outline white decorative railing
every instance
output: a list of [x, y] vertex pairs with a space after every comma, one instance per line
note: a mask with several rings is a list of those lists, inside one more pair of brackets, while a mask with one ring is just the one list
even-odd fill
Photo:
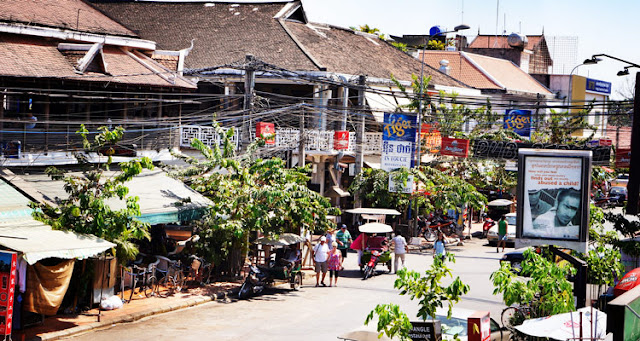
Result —
[[[206, 146], [221, 145], [221, 138], [216, 132], [214, 128], [207, 126], [185, 125], [180, 126], [180, 147], [190, 147], [192, 139], [197, 138], [202, 141]], [[305, 130], [305, 151], [334, 152], [334, 131]], [[291, 149], [296, 149], [299, 144], [300, 136], [300, 130], [292, 128], [284, 128], [280, 129], [276, 129], [274, 148]], [[382, 132], [367, 132], [364, 137], [364, 154], [380, 154], [382, 147]], [[352, 152], [356, 152], [356, 132], [349, 132], [349, 146], [347, 151]], [[232, 141], [238, 150], [240, 147], [240, 129], [236, 128], [236, 134], [232, 137]], [[230, 128], [223, 128], [225, 132]]]

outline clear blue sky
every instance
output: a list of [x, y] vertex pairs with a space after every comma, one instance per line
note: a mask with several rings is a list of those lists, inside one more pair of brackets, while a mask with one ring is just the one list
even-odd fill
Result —
[[[366, 25], [380, 29], [386, 35], [426, 34], [431, 26], [438, 25], [448, 30], [461, 23], [469, 25], [471, 29], [464, 31], [466, 35], [475, 36], [479, 29], [481, 34], [496, 34], [496, 19], [499, 35], [505, 28], [507, 33], [518, 32], [527, 35], [540, 35], [543, 29], [546, 36], [578, 36], [577, 64], [594, 54], [605, 53], [640, 65], [640, 43], [637, 38], [640, 31], [640, 0], [610, 0], [606, 1], [584, 0], [539, 0], [533, 1], [511, 0], [443, 0], [439, 1], [421, 0], [302, 0], [309, 21], [332, 24], [344, 27]], [[626, 65], [605, 57], [598, 65], [581, 66], [573, 73], [614, 83], [613, 84], [612, 98], [619, 98], [616, 93], [627, 79], [633, 83], [637, 69], [630, 69], [631, 74], [622, 78], [615, 75]]]

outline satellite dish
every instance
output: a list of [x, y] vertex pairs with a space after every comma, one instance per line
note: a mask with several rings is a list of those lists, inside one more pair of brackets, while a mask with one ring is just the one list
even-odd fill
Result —
[[438, 35], [442, 32], [443, 32], [441, 28], [437, 25], [430, 28], [429, 33], [430, 36], [434, 36]]
[[513, 33], [508, 36], [507, 41], [510, 46], [515, 48], [519, 48], [523, 49], [527, 43], [527, 36], [516, 33]]

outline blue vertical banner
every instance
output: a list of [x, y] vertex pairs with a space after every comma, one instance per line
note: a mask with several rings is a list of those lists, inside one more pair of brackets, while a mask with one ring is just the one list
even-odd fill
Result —
[[507, 110], [504, 117], [504, 129], [512, 130], [519, 135], [525, 137], [530, 137], [531, 133], [531, 128], [532, 110], [511, 109], [513, 110]]
[[389, 172], [402, 167], [410, 168], [414, 165], [414, 160], [417, 125], [417, 117], [413, 115], [409, 115], [401, 113], [384, 113], [383, 145], [381, 159], [381, 169]]

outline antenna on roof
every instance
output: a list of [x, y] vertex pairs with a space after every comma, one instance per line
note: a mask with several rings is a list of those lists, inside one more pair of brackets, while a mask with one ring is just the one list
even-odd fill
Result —
[[459, 22], [464, 23], [464, 0], [462, 0], [461, 13], [461, 21]]

